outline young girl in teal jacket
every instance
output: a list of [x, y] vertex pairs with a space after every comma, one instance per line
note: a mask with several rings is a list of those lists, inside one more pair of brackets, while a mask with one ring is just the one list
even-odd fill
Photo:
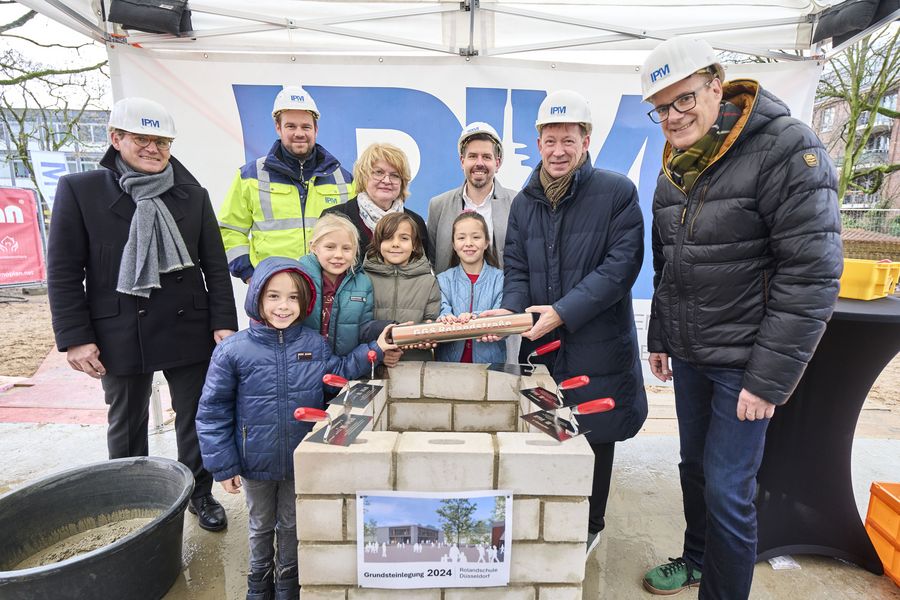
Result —
[[[299, 259], [301, 264], [313, 280], [316, 293], [315, 303], [308, 317], [304, 320], [303, 325], [319, 332], [328, 339], [333, 352], [341, 357], [347, 354], [360, 344], [376, 340], [388, 321], [375, 321], [373, 316], [374, 298], [373, 285], [368, 275], [356, 264], [359, 244], [357, 229], [350, 220], [339, 214], [325, 214], [320, 217], [313, 229], [310, 244], [310, 252]], [[384, 363], [388, 366], [394, 366], [401, 353], [389, 351]]]

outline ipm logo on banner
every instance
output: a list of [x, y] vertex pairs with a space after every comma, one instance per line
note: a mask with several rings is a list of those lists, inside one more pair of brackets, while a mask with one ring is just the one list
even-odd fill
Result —
[[[520, 190], [540, 161], [535, 123], [538, 108], [548, 92], [544, 90], [467, 87], [465, 115], [456, 115], [441, 98], [424, 90], [404, 88], [303, 85], [321, 111], [317, 142], [338, 158], [348, 171], [367, 144], [377, 140], [400, 144], [413, 163], [414, 175], [407, 206], [425, 217], [430, 197], [461, 185], [463, 179], [457, 149], [457, 139], [465, 124], [477, 121], [487, 122], [496, 129], [503, 141], [504, 159], [497, 177], [505, 187]], [[638, 95], [621, 95], [614, 114], [593, 114], [596, 131], [598, 123], [612, 121], [612, 126], [593, 160], [594, 166], [630, 175], [638, 185], [647, 232], [651, 221], [650, 209], [664, 142], [660, 129], [647, 118], [645, 107]], [[241, 121], [246, 162], [250, 162], [267, 153], [277, 138], [271, 116], [273, 100], [283, 87], [279, 85], [235, 85], [233, 90]], [[633, 291], [634, 298], [650, 298], [652, 294], [650, 236], [646, 234], [644, 267]], [[389, 139], [378, 140], [379, 132], [384, 133]], [[597, 148], [600, 140], [594, 139], [591, 147]]]
[[33, 191], [19, 188], [0, 188], [0, 286], [42, 282], [46, 279], [45, 264], [39, 219], [37, 211], [37, 200]]

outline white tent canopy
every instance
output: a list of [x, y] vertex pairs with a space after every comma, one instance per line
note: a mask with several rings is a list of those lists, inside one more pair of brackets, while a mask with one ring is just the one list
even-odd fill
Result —
[[297, 55], [309, 54], [419, 56], [493, 56], [613, 65], [632, 65], [641, 63], [645, 53], [663, 39], [685, 33], [705, 38], [719, 50], [791, 60], [820, 59], [822, 53], [812, 46], [812, 30], [818, 14], [836, 0], [693, 0], [689, 2], [663, 2], [652, 0], [571, 2], [559, 0], [480, 1], [476, 0], [386, 1], [380, 2], [281, 0], [207, 0], [191, 1], [193, 33], [185, 37], [124, 31], [102, 20], [99, 0], [19, 0], [23, 4], [99, 41], [128, 43], [152, 50]]

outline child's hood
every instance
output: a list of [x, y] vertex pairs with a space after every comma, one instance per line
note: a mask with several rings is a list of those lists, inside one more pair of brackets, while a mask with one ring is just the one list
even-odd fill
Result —
[[267, 281], [273, 276], [281, 272], [292, 271], [299, 273], [307, 282], [310, 290], [310, 298], [304, 318], [312, 312], [316, 298], [316, 289], [312, 279], [303, 267], [299, 261], [284, 257], [270, 257], [261, 261], [257, 266], [251, 278], [249, 288], [245, 300], [245, 311], [250, 318], [256, 321], [264, 321], [259, 312], [259, 299]]
[[380, 275], [393, 275], [397, 273], [402, 277], [414, 277], [432, 273], [431, 265], [425, 255], [404, 265], [399, 266], [377, 260], [366, 259], [364, 266], [365, 272], [374, 273]]

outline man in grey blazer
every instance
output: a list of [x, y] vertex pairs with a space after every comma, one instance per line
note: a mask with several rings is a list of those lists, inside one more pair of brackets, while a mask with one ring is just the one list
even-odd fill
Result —
[[510, 208], [515, 192], [502, 187], [494, 176], [502, 163], [502, 145], [496, 130], [487, 123], [473, 122], [463, 129], [458, 142], [461, 165], [466, 181], [459, 187], [440, 194], [430, 200], [427, 218], [427, 227], [435, 275], [449, 269], [450, 258], [453, 254], [452, 243], [452, 223], [462, 210], [472, 210], [482, 215], [488, 225], [492, 244], [502, 267], [507, 224]]

